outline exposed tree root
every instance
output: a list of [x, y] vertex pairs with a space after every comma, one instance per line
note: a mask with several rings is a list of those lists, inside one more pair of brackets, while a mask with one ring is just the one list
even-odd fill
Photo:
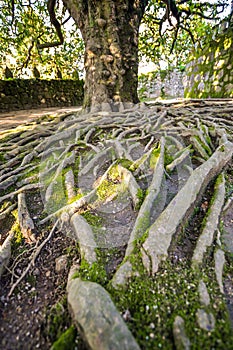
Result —
[[29, 242], [35, 242], [35, 238], [32, 231], [33, 231], [34, 227], [34, 223], [30, 216], [27, 206], [25, 198], [25, 193], [22, 192], [18, 194], [18, 217], [20, 228], [24, 238]]
[[[23, 255], [18, 256], [9, 271], [3, 272], [9, 263], [11, 255], [11, 245], [15, 238], [12, 233], [3, 235], [0, 255], [1, 273], [15, 280], [7, 294], [10, 298], [34, 265], [44, 246], [49, 241], [60, 221], [63, 231], [80, 246], [76, 259], [81, 261], [75, 275], [70, 274], [68, 284], [68, 302], [73, 319], [83, 338], [91, 349], [107, 349], [113, 344], [124, 349], [155, 349], [160, 343], [163, 348], [191, 349], [198, 333], [197, 348], [212, 347], [223, 344], [226, 336], [230, 339], [229, 329], [221, 326], [228, 323], [222, 299], [214, 304], [212, 300], [225, 296], [226, 280], [225, 268], [229, 259], [223, 246], [220, 219], [231, 208], [232, 198], [229, 188], [229, 180], [224, 174], [225, 169], [232, 162], [233, 144], [233, 131], [232, 100], [183, 100], [172, 104], [160, 102], [122, 109], [118, 112], [93, 110], [89, 113], [69, 114], [27, 129], [1, 135], [0, 146], [0, 223], [5, 222], [7, 226], [18, 199], [18, 217], [21, 233], [26, 240], [34, 243], [27, 267], [19, 274], [16, 268]], [[34, 210], [30, 193], [39, 188], [44, 211]], [[51, 220], [56, 221], [47, 238], [40, 243], [41, 233]], [[126, 324], [122, 320], [112, 301], [118, 305]], [[166, 305], [168, 296], [174, 295], [174, 300]], [[180, 293], [184, 293], [184, 301], [175, 297]], [[223, 316], [219, 323], [217, 312]], [[105, 289], [110, 292], [111, 300]], [[180, 255], [175, 251], [183, 251]], [[127, 324], [134, 335], [128, 330]]]

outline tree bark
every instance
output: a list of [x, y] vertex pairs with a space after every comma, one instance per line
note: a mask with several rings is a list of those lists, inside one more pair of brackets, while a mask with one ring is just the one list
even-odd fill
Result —
[[105, 104], [109, 104], [117, 102], [127, 102], [138, 103], [137, 87], [138, 75], [138, 38], [139, 26], [148, 1], [132, 0], [120, 0], [116, 1], [110, 0], [91, 0], [87, 1], [83, 0], [62, 0], [81, 31], [85, 45], [85, 68], [86, 72], [85, 83], [84, 107], [102, 106], [104, 108]]

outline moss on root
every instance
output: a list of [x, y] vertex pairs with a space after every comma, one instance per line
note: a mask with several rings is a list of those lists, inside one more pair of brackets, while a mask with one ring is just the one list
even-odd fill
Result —
[[[174, 348], [174, 342], [172, 329], [174, 320], [177, 315], [181, 316], [185, 322], [186, 333], [190, 340], [192, 345], [192, 349], [231, 349], [233, 338], [232, 331], [225, 302], [219, 290], [215, 277], [214, 268], [203, 269], [201, 272], [192, 271], [185, 260], [175, 266], [169, 261], [162, 263], [160, 269], [155, 277], [148, 277], [143, 267], [139, 256], [136, 268], [140, 273], [140, 277], [134, 277], [129, 283], [127, 290], [115, 290], [109, 285], [109, 290], [115, 303], [123, 315], [128, 315], [128, 325], [142, 349], [154, 349], [160, 348], [169, 350]], [[212, 332], [208, 332], [199, 328], [196, 319], [196, 312], [201, 306], [199, 299], [198, 284], [201, 278], [205, 281], [210, 293], [212, 302], [207, 311], [212, 312], [216, 320], [216, 327]]]
[[[89, 281], [98, 283], [102, 285], [102, 286], [106, 285], [107, 281], [108, 281], [106, 272], [105, 267], [100, 259], [101, 258], [98, 258], [98, 262], [96, 262], [90, 265], [87, 261], [83, 259], [79, 268], [72, 277], [72, 279], [76, 278], [80, 278], [86, 281]], [[98, 250], [97, 251], [97, 255], [99, 255]]]
[[82, 213], [82, 216], [85, 218], [89, 225], [96, 227], [102, 227], [103, 223], [103, 219], [96, 214], [89, 211], [84, 211], [86, 212]]

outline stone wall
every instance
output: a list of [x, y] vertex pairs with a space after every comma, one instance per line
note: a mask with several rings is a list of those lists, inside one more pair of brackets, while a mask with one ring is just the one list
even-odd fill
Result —
[[143, 75], [139, 76], [138, 92], [141, 99], [146, 98], [156, 98], [160, 97], [165, 98], [172, 98], [183, 97], [184, 93], [183, 78], [184, 80], [184, 73], [177, 69], [173, 69], [175, 70], [169, 71], [163, 70], [159, 72], [153, 72]]
[[73, 80], [49, 80], [29, 79], [25, 80], [17, 79], [12, 80], [0, 80], [0, 112], [22, 109], [26, 109], [44, 107], [52, 107], [73, 106], [82, 104], [83, 96], [83, 81]]
[[221, 34], [217, 34], [215, 38], [210, 42], [209, 46], [204, 48], [204, 50], [197, 50], [193, 52], [190, 58], [190, 63], [187, 65], [186, 70], [187, 77], [184, 81], [185, 87], [185, 97], [192, 98], [204, 98], [213, 97], [224, 98], [233, 97], [233, 29], [229, 28], [224, 30]]

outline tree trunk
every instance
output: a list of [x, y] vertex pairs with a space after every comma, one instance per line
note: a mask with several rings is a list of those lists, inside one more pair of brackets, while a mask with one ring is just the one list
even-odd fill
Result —
[[85, 83], [84, 107], [90, 107], [101, 106], [103, 108], [107, 105], [118, 102], [127, 102], [138, 103], [137, 87], [138, 77], [138, 38], [139, 26], [148, 1], [130, 0], [120, 0], [116, 1], [108, 0], [101, 1], [97, 0], [81, 1], [67, 0], [63, 0], [71, 15], [80, 29], [85, 43], [85, 68], [86, 72]]

